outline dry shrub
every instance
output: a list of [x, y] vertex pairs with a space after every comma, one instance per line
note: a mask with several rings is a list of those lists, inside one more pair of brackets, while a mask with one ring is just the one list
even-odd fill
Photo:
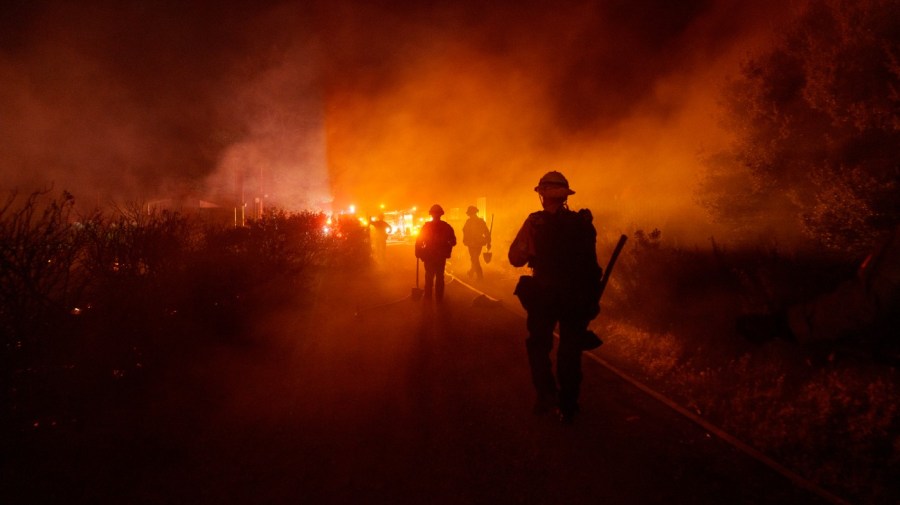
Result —
[[70, 194], [64, 193], [58, 198], [46, 201], [49, 190], [35, 191], [21, 201], [18, 194], [12, 192], [0, 209], [0, 330], [4, 334], [3, 345], [19, 346], [22, 339], [34, 338], [42, 326], [56, 321], [78, 295], [83, 287], [84, 279], [78, 277], [77, 267], [81, 256], [81, 235], [70, 219], [74, 201]]
[[596, 323], [605, 338], [602, 354], [614, 364], [651, 383], [653, 387], [807, 477], [842, 496], [867, 503], [893, 503], [895, 478], [900, 469], [900, 377], [893, 365], [884, 363], [864, 345], [865, 339], [805, 346], [778, 340], [762, 345], [746, 342], [735, 330], [735, 318], [747, 310], [772, 310], [823, 292], [854, 272], [854, 259], [832, 255], [785, 254], [774, 248], [728, 250], [713, 242], [711, 250], [686, 250], [667, 246], [660, 232], [646, 233], [638, 231], [622, 256], [603, 304], [604, 315]]
[[16, 429], [46, 420], [75, 419], [98, 403], [141, 397], [136, 391], [166, 365], [190, 360], [203, 346], [213, 342], [254, 344], [250, 323], [278, 303], [302, 303], [314, 296], [317, 279], [331, 269], [365, 268], [369, 258], [367, 235], [358, 222], [340, 221], [334, 234], [323, 232], [326, 216], [316, 213], [288, 213], [275, 209], [244, 227], [216, 226], [176, 212], [150, 211], [138, 204], [80, 216], [73, 215], [74, 198], [66, 192], [56, 197], [44, 190], [22, 200], [12, 194], [0, 209], [0, 324], [3, 333], [2, 350], [3, 380], [11, 386], [5, 389], [3, 420]]

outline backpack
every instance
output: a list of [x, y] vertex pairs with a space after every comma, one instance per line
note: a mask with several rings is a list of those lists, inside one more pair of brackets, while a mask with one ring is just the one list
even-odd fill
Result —
[[590, 301], [599, 299], [599, 289], [602, 270], [597, 261], [596, 252], [596, 231], [592, 223], [592, 217], [589, 210], [583, 209], [577, 212], [564, 208], [553, 214], [543, 211], [534, 214], [535, 236], [535, 256], [531, 263], [536, 277], [540, 279], [541, 284], [551, 287], [570, 298]]
[[415, 255], [424, 261], [450, 258], [452, 249], [456, 242], [455, 235], [451, 226], [444, 221], [429, 221], [423, 225], [415, 244]]

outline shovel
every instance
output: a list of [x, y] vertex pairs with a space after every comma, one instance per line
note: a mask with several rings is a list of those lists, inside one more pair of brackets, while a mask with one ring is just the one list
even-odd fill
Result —
[[416, 287], [412, 288], [411, 293], [411, 300], [417, 301], [422, 298], [423, 294], [423, 290], [419, 288], [419, 258], [417, 258], [416, 277]]
[[[483, 257], [486, 264], [491, 262], [492, 257], [492, 253], [490, 250], [490, 244], [488, 244], [487, 249], [483, 254]], [[492, 231], [494, 215], [492, 213], [491, 218], [491, 222], [489, 230], [489, 237], [493, 236], [492, 235]]]

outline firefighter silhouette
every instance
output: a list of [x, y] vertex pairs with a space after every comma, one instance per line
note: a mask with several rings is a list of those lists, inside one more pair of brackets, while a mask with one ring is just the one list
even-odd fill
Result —
[[440, 205], [436, 204], [428, 210], [433, 219], [423, 225], [415, 244], [415, 256], [423, 261], [425, 274], [423, 300], [430, 300], [432, 296], [432, 290], [435, 299], [440, 302], [443, 298], [445, 285], [444, 276], [446, 261], [451, 255], [452, 249], [456, 244], [456, 237], [453, 228], [447, 223], [441, 220], [444, 211]]
[[391, 227], [384, 219], [384, 214], [379, 214], [376, 219], [370, 223], [370, 238], [373, 249], [373, 254], [376, 260], [383, 263], [385, 260], [387, 235], [391, 232]]
[[[555, 410], [563, 423], [571, 423], [579, 408], [578, 400], [582, 378], [581, 358], [588, 336], [597, 337], [587, 330], [588, 323], [599, 313], [601, 270], [596, 257], [596, 233], [589, 210], [571, 211], [567, 204], [568, 196], [574, 194], [563, 174], [553, 171], [544, 175], [536, 188], [543, 209], [528, 216], [511, 245], [508, 255], [510, 263], [517, 267], [529, 265], [532, 269], [533, 276], [522, 276], [515, 292], [526, 311], [528, 335], [526, 346], [533, 384], [537, 394], [534, 411], [539, 414]], [[553, 331], [558, 322], [559, 326], [556, 378], [553, 373], [550, 355], [554, 344]]]
[[471, 264], [468, 274], [469, 277], [474, 277], [478, 279], [483, 279], [483, 272], [480, 260], [482, 248], [486, 246], [490, 249], [491, 239], [490, 231], [484, 219], [478, 217], [478, 209], [473, 206], [469, 206], [466, 211], [468, 218], [463, 227], [463, 244], [468, 248]]

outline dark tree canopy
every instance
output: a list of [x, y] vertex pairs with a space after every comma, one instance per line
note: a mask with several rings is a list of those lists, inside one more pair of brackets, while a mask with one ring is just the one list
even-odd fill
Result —
[[789, 220], [813, 242], [850, 253], [867, 247], [879, 232], [900, 224], [900, 3], [896, 0], [814, 0], [772, 49], [745, 62], [740, 75], [729, 83], [724, 94], [725, 124], [736, 136], [729, 150], [711, 155], [706, 161], [708, 172], [700, 191], [700, 199], [715, 217], [744, 231], [761, 229], [768, 220]]

